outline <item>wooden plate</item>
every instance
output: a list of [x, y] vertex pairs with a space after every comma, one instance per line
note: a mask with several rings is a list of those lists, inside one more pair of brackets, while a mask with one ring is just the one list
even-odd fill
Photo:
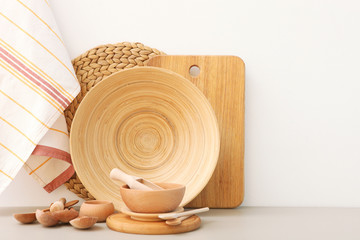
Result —
[[162, 234], [172, 234], [188, 232], [195, 230], [199, 228], [201, 224], [201, 219], [196, 214], [184, 220], [180, 225], [172, 226], [166, 224], [165, 221], [159, 222], [147, 222], [137, 221], [132, 219], [128, 216], [122, 213], [116, 213], [108, 217], [106, 221], [107, 226], [112, 230], [126, 233], [143, 234], [157, 235]]
[[[121, 208], [121, 212], [127, 215], [131, 218], [135, 220], [142, 221], [164, 221], [164, 220], [158, 217], [160, 214], [165, 214], [163, 213], [139, 213], [131, 211], [130, 209], [125, 206]], [[183, 207], [178, 207], [178, 208], [171, 212], [172, 213], [176, 213], [185, 211]]]
[[201, 91], [185, 78], [171, 71], [154, 67], [139, 67], [115, 73], [102, 81], [87, 94], [81, 103], [73, 120], [70, 141], [72, 160], [76, 171], [82, 183], [96, 199], [101, 199], [113, 201], [116, 209], [120, 210], [123, 205], [119, 192], [119, 186], [110, 180], [109, 176], [110, 170], [116, 167], [131, 175], [144, 177], [154, 182], [172, 182], [186, 185], [186, 191], [181, 206], [191, 201], [205, 186], [212, 175], [218, 159], [220, 142], [218, 124], [212, 107]]

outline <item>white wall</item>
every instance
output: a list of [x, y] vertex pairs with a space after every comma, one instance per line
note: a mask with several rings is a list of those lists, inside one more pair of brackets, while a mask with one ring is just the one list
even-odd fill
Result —
[[[134, 1], [104, 0], [49, 0], [69, 52], [72, 58], [97, 45], [125, 41], [137, 41], [171, 54], [228, 54], [241, 56], [246, 64], [246, 131], [245, 174], [246, 185], [244, 206], [325, 206], [360, 207], [360, 1], [349, 1], [313, 0], [291, 1], [285, 0], [269, 1], [263, 0], [241, 1], [237, 0], [201, 1], [188, 0], [176, 1], [161, 0], [152, 1], [142, 0]], [[49, 195], [42, 190], [23, 170], [11, 185], [0, 197], [0, 205], [45, 205], [64, 194], [72, 195], [64, 187]]]

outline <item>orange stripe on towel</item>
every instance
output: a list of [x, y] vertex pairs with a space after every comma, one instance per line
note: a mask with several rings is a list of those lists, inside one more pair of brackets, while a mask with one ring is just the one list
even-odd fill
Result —
[[24, 84], [27, 86], [48, 102], [55, 108], [63, 115], [64, 115], [63, 110], [65, 109], [61, 109], [61, 105], [60, 107], [56, 102], [51, 102], [51, 100], [47, 98], [38, 90], [33, 87], [35, 86], [30, 85], [26, 79], [27, 78], [22, 77], [16, 70], [12, 69], [4, 60], [3, 62], [0, 58], [0, 65], [10, 73]]
[[44, 94], [47, 94], [47, 96], [53, 98], [56, 102], [60, 104], [65, 108], [70, 104], [70, 101], [61, 93], [43, 78], [37, 74], [29, 68], [21, 61], [18, 59], [4, 48], [0, 45], [0, 57], [10, 65], [18, 72], [22, 74], [28, 81], [32, 83], [40, 89], [38, 90], [42, 90]]
[[66, 135], [67, 136], [69, 136], [69, 134], [65, 132], [58, 129], [50, 128], [48, 129], [54, 131], [59, 132]]
[[71, 101], [75, 98], [69, 93], [57, 82], [46, 73], [40, 68], [11, 46], [2, 39], [0, 37], [0, 45], [4, 47], [7, 51], [11, 53], [19, 59], [30, 68], [35, 72], [41, 76], [45, 79], [53, 84], [56, 89], [57, 89]]
[[25, 163], [25, 161], [20, 158], [20, 157], [7, 147], [3, 144], [1, 142], [0, 145], [1, 146], [11, 153], [22, 162]]
[[30, 176], [32, 174], [41, 167], [47, 162], [51, 159], [53, 158], [51, 157], [50, 157], [46, 160], [36, 168], [34, 170], [29, 173]]
[[4, 174], [6, 176], [12, 180], [13, 180], [13, 178], [1, 170], [0, 171], [0, 172]]
[[39, 122], [48, 129], [50, 130], [59, 132], [67, 136], [69, 136], [69, 134], [60, 130], [52, 128], [51, 128], [44, 123], [38, 118], [27, 109], [12, 98], [5, 93], [0, 89], [0, 93], [1, 93], [10, 100], [16, 104], [21, 108], [28, 113]]
[[0, 116], [1, 121], [2, 120], [13, 128], [21, 134], [26, 138], [34, 145], [36, 145], [36, 143], [34, 142], [21, 131], [12, 124]]
[[35, 38], [27, 32], [14, 22], [2, 13], [0, 11], [0, 15], [2, 16], [11, 23], [15, 26], [32, 39], [37, 43], [56, 59], [59, 63], [65, 67], [76, 80], [76, 77], [70, 69], [54, 54], [41, 43]]
[[44, 126], [49, 129], [51, 128], [44, 123], [38, 118], [27, 109], [19, 103], [4, 92], [0, 89], [0, 93], [1, 93], [10, 100], [16, 104], [28, 113], [38, 121]]
[[62, 44], [64, 44], [62, 40], [54, 30], [41, 18], [31, 9], [29, 7], [19, 0], [16, 0], [27, 9], [36, 17], [44, 24], [45, 24], [50, 31], [59, 39]]

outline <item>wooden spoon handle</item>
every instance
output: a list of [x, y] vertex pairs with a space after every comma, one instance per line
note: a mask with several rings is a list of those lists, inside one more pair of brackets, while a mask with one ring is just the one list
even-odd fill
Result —
[[204, 208], [196, 209], [179, 213], [175, 213], [161, 214], [157, 217], [164, 219], [172, 219], [184, 216], [191, 215], [198, 213], [205, 212], [209, 210], [209, 208], [207, 207]]
[[188, 216], [184, 216], [168, 220], [167, 219], [165, 223], [168, 225], [174, 226], [182, 224], [181, 223], [181, 222], [190, 217], [194, 215], [186, 215]]
[[73, 201], [66, 202], [64, 206], [65, 206], [65, 208], [71, 207], [72, 206], [78, 203], [80, 201], [78, 200], [71, 200]]

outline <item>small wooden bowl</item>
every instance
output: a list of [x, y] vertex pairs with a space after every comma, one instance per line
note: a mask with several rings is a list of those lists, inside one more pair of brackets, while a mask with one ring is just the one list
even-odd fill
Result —
[[120, 188], [120, 192], [122, 199], [126, 205], [131, 211], [139, 213], [164, 213], [174, 211], [178, 207], [182, 200], [185, 192], [185, 186], [180, 184], [168, 183], [155, 183], [164, 188], [164, 190], [155, 190], [151, 191], [131, 189], [126, 185], [124, 185]]
[[85, 216], [92, 217], [98, 217], [97, 222], [104, 222], [108, 216], [114, 213], [114, 206], [112, 202], [111, 201], [101, 200], [92, 200], [88, 201], [84, 201], [80, 208], [79, 217]]

